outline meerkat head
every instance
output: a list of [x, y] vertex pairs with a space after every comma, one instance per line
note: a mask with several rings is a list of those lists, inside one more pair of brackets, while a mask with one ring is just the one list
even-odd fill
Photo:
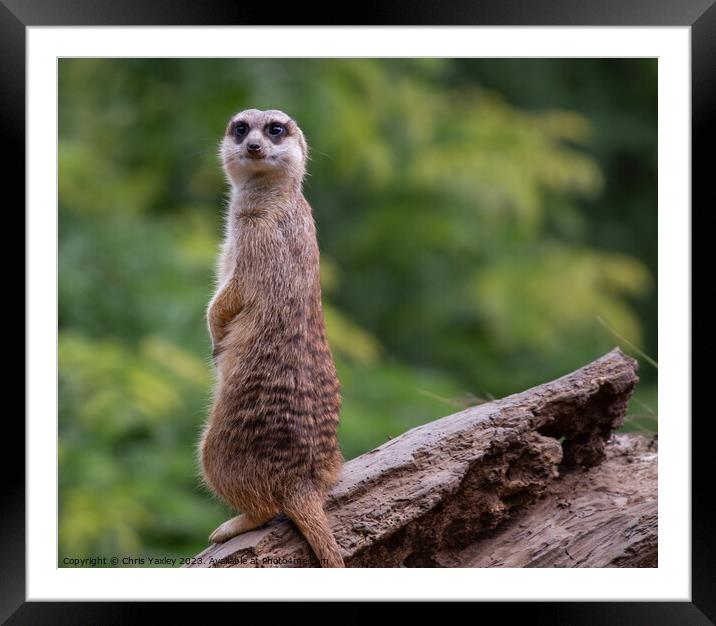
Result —
[[302, 131], [291, 117], [279, 110], [266, 110], [248, 109], [235, 114], [228, 122], [220, 147], [220, 158], [229, 181], [233, 184], [241, 184], [254, 176], [266, 179], [285, 178], [301, 181], [305, 173], [305, 165], [308, 154], [308, 148]]

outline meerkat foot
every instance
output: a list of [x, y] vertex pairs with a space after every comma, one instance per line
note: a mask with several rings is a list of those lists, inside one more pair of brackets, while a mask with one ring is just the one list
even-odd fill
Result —
[[241, 514], [231, 519], [226, 521], [213, 531], [209, 538], [209, 543], [223, 543], [238, 535], [258, 528], [263, 525], [264, 521], [256, 521], [245, 514]]

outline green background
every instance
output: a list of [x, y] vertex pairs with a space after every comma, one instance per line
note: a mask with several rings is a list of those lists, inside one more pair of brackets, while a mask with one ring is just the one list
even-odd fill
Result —
[[242, 108], [280, 108], [295, 117], [312, 148], [304, 193], [314, 209], [321, 251], [323, 296], [328, 333], [342, 385], [343, 405], [339, 437], [345, 457], [351, 459], [412, 427], [491, 398], [505, 396], [565, 374], [618, 345], [639, 359], [641, 380], [623, 429], [650, 432], [657, 430], [657, 369], [641, 352], [657, 359], [657, 61], [653, 59], [345, 59], [341, 60], [157, 59], [63, 59], [59, 61], [59, 560], [92, 556], [189, 557], [206, 547], [206, 536], [231, 513], [200, 486], [196, 446], [211, 395], [210, 344], [203, 315], [212, 291], [227, 189], [216, 154], [227, 118]]

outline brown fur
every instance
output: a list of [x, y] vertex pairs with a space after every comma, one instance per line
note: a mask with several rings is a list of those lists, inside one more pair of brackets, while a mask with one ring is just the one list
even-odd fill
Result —
[[[295, 523], [325, 566], [344, 567], [340, 550], [330, 530], [323, 507], [326, 491], [338, 478], [343, 462], [336, 435], [341, 402], [337, 375], [325, 333], [319, 278], [319, 251], [311, 208], [301, 191], [308, 148], [299, 127], [282, 112], [249, 110], [233, 116], [221, 145], [221, 155], [232, 193], [227, 220], [227, 229], [218, 268], [219, 286], [207, 312], [217, 376], [213, 405], [199, 444], [202, 477], [212, 492], [243, 513], [220, 526], [210, 538], [219, 542], [263, 524], [284, 511]], [[250, 141], [260, 144], [266, 155], [265, 163], [247, 158], [245, 145]], [[285, 124], [286, 135], [278, 140], [267, 135], [266, 125], [275, 121]], [[240, 118], [251, 125], [246, 138], [235, 138], [231, 126]]]

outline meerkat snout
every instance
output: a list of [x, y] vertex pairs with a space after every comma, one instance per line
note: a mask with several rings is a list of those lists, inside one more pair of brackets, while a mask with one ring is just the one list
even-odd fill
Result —
[[248, 143], [246, 147], [247, 152], [249, 157], [254, 158], [264, 158], [264, 153], [262, 145], [259, 143]]
[[248, 109], [235, 114], [228, 122], [220, 147], [220, 156], [226, 174], [230, 182], [236, 184], [243, 183], [252, 178], [262, 178], [287, 177], [301, 180], [305, 173], [305, 163], [307, 156], [307, 145], [301, 130], [292, 118], [281, 110], [268, 110]]

